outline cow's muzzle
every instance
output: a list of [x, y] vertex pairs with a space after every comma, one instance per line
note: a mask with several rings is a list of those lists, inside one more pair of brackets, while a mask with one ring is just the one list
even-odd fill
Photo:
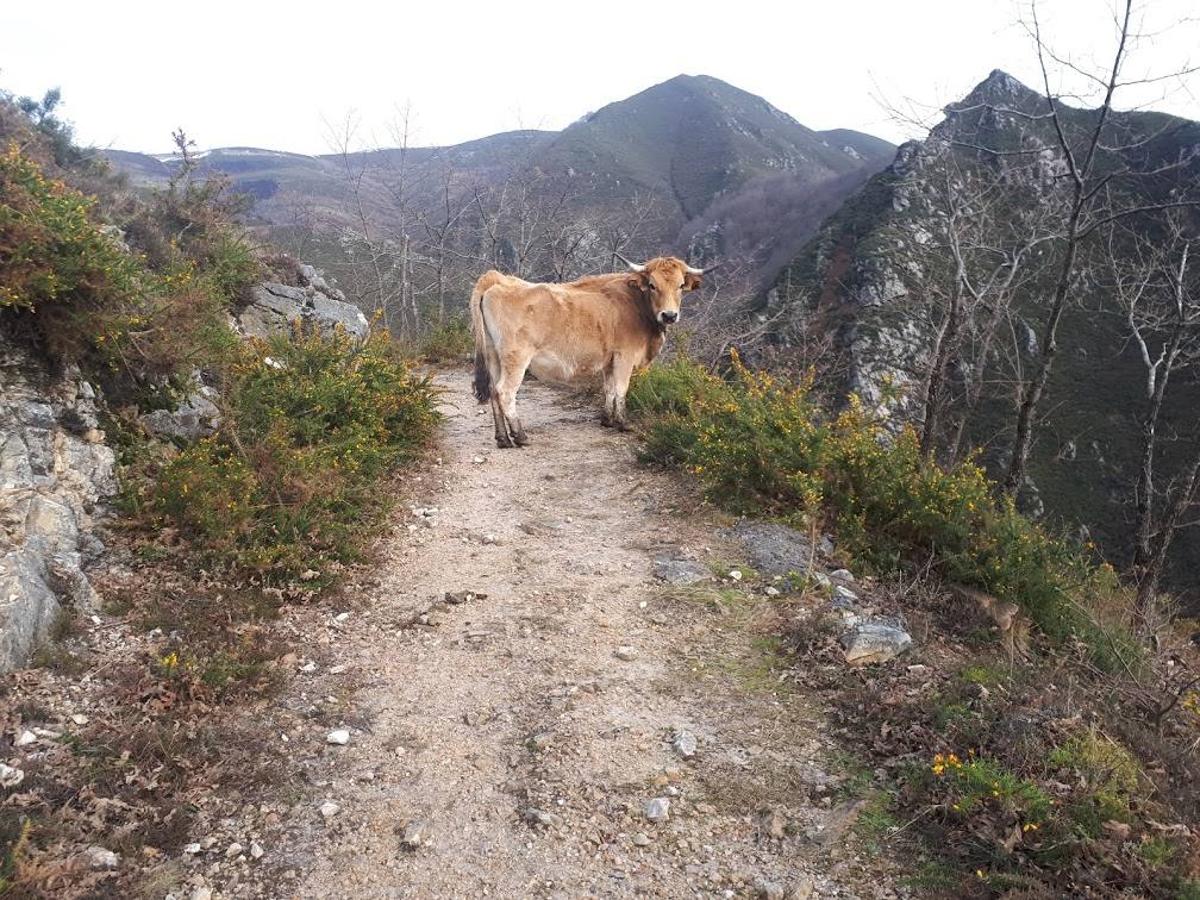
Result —
[[659, 318], [662, 324], [673, 324], [679, 319], [679, 313], [675, 311], [664, 310], [659, 313]]

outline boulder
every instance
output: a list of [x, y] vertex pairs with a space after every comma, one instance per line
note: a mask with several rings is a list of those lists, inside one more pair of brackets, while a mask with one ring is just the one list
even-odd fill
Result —
[[198, 374], [194, 378], [194, 390], [172, 410], [155, 410], [139, 417], [149, 434], [161, 439], [191, 442], [214, 433], [220, 424], [221, 414], [215, 402], [219, 395], [216, 390], [202, 383]]
[[900, 627], [879, 621], [858, 623], [842, 635], [841, 642], [844, 649], [846, 661], [855, 666], [889, 661], [910, 648], [913, 642], [912, 637]]
[[290, 332], [294, 322], [300, 321], [313, 326], [326, 333], [331, 333], [340, 328], [356, 340], [363, 340], [369, 333], [369, 322], [359, 308], [346, 301], [344, 294], [329, 284], [319, 271], [308, 265], [301, 265], [298, 272], [301, 285], [296, 286], [275, 282], [262, 282], [252, 289], [250, 303], [236, 316], [236, 326], [243, 335], [265, 339]]

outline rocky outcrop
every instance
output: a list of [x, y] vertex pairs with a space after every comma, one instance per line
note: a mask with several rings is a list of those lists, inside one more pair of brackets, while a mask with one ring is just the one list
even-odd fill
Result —
[[251, 303], [236, 316], [236, 326], [243, 335], [265, 339], [275, 334], [286, 333], [298, 321], [314, 326], [325, 333], [331, 333], [340, 328], [357, 340], [365, 339], [369, 331], [369, 323], [359, 308], [348, 302], [342, 292], [328, 283], [319, 271], [308, 265], [303, 265], [298, 268], [300, 287], [276, 282], [264, 282], [253, 288]]
[[[116, 492], [115, 457], [99, 427], [97, 393], [76, 369], [53, 376], [43, 361], [0, 334], [0, 672], [22, 664], [65, 607], [87, 609], [95, 604], [95, 594], [84, 572], [84, 562], [103, 548], [91, 531], [105, 500]], [[254, 288], [252, 301], [231, 323], [243, 335], [263, 338], [290, 333], [293, 321], [302, 320], [328, 334], [340, 328], [356, 340], [364, 339], [370, 331], [366, 317], [309, 265], [298, 266], [298, 286], [266, 281]], [[194, 390], [173, 409], [154, 410], [139, 418], [150, 436], [182, 445], [212, 433], [220, 425], [219, 395], [195, 373]]]
[[88, 609], [94, 602], [94, 593], [82, 569], [84, 559], [101, 548], [89, 530], [105, 499], [115, 493], [114, 456], [98, 426], [95, 391], [75, 370], [53, 378], [39, 361], [6, 339], [0, 338], [0, 672], [20, 665], [55, 620], [65, 603]]

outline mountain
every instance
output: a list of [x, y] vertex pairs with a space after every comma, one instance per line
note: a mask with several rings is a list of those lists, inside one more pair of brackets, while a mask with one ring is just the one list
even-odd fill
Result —
[[[763, 298], [764, 311], [784, 323], [775, 335], [782, 346], [796, 345], [803, 334], [830, 342], [842, 364], [836, 375], [843, 393], [855, 393], [896, 419], [920, 425], [932, 343], [943, 319], [949, 280], [947, 183], [972, 200], [956, 210], [979, 230], [961, 236], [978, 248], [1011, 246], [1021, 230], [1051, 229], [1069, 187], [1067, 165], [1045, 113], [1047, 99], [1002, 71], [994, 71], [960, 102], [947, 106], [946, 117], [925, 139], [900, 146], [893, 162], [848, 199], [779, 273]], [[1104, 248], [1092, 245], [1084, 262], [1077, 302], [1068, 306], [1059, 331], [1060, 352], [1052, 372], [1022, 501], [1027, 511], [1046, 514], [1065, 528], [1095, 540], [1110, 559], [1123, 564], [1131, 552], [1132, 491], [1141, 447], [1146, 375], [1104, 267]], [[963, 446], [982, 446], [983, 461], [999, 473], [1008, 462], [1016, 387], [1037, 362], [1061, 241], [1048, 239], [1029, 252], [1011, 291], [982, 303], [979, 324], [965, 332], [963, 357], [950, 373], [963, 428]], [[1153, 112], [1113, 112], [1100, 152], [1113, 205], [1166, 202], [1190, 194], [1200, 182], [1200, 123]], [[1192, 434], [1200, 387], [1194, 374], [1171, 383], [1164, 427], [1180, 436]], [[1177, 538], [1174, 567], [1177, 587], [1200, 562], [1200, 529], [1190, 529]], [[1062, 120], [1069, 133], [1085, 133], [1096, 123], [1096, 111], [1062, 107]], [[1179, 448], [1168, 442], [1162, 454], [1162, 485], [1179, 466]], [[1160, 224], [1135, 216], [1126, 225], [1142, 237], [1159, 235]], [[972, 181], [990, 186], [972, 195]]]
[[[201, 171], [229, 175], [237, 189], [255, 198], [251, 216], [277, 238], [295, 230], [301, 218], [325, 234], [360, 226], [351, 178], [362, 172], [358, 197], [382, 233], [397, 234], [452, 209], [463, 256], [483, 251], [475, 245], [488, 213], [481, 198], [551, 207], [558, 218], [588, 222], [588, 240], [597, 245], [589, 262], [601, 264], [599, 233], [623, 227], [634, 234], [621, 246], [634, 255], [674, 252], [736, 258], [749, 284], [765, 284], [840, 201], [891, 160], [896, 147], [876, 137], [844, 129], [822, 132], [809, 129], [761, 98], [711, 77], [681, 75], [582, 117], [562, 131], [514, 131], [456, 145], [313, 156], [242, 147], [215, 149], [200, 155]], [[163, 185], [178, 165], [178, 157], [110, 150], [109, 161], [138, 185]], [[527, 274], [557, 275], [550, 250]], [[637, 209], [636, 228], [624, 224]], [[523, 214], [508, 209], [506, 220]]]

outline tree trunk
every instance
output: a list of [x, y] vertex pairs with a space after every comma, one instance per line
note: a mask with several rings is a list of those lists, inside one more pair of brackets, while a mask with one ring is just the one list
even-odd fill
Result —
[[1153, 552], [1152, 545], [1154, 506], [1156, 441], [1157, 427], [1171, 370], [1183, 338], [1184, 330], [1181, 323], [1173, 332], [1170, 344], [1162, 359], [1162, 371], [1154, 381], [1149, 408], [1143, 422], [1143, 447], [1136, 488], [1137, 527], [1133, 571], [1137, 580], [1141, 581], [1143, 572], [1150, 563]]
[[1034, 421], [1040, 401], [1049, 379], [1058, 350], [1057, 334], [1070, 292], [1079, 240], [1079, 221], [1083, 205], [1082, 186], [1077, 183], [1067, 230], [1067, 241], [1050, 311], [1043, 334], [1039, 365], [1031, 381], [1027, 384], [1018, 411], [1012, 456], [1008, 472], [1002, 486], [1003, 494], [1014, 498], [1024, 480], [1032, 445]]
[[1189, 509], [1196, 501], [1197, 489], [1200, 485], [1200, 451], [1193, 459], [1177, 488], [1170, 509], [1155, 535], [1153, 550], [1138, 585], [1135, 612], [1135, 626], [1144, 632], [1150, 623], [1150, 613], [1156, 597], [1158, 586], [1175, 533], [1181, 525]]
[[935, 341], [934, 358], [929, 374], [924, 405], [924, 421], [921, 439], [921, 454], [926, 459], [932, 458], [939, 430], [947, 368], [961, 327], [962, 286], [959, 272], [949, 308]]

